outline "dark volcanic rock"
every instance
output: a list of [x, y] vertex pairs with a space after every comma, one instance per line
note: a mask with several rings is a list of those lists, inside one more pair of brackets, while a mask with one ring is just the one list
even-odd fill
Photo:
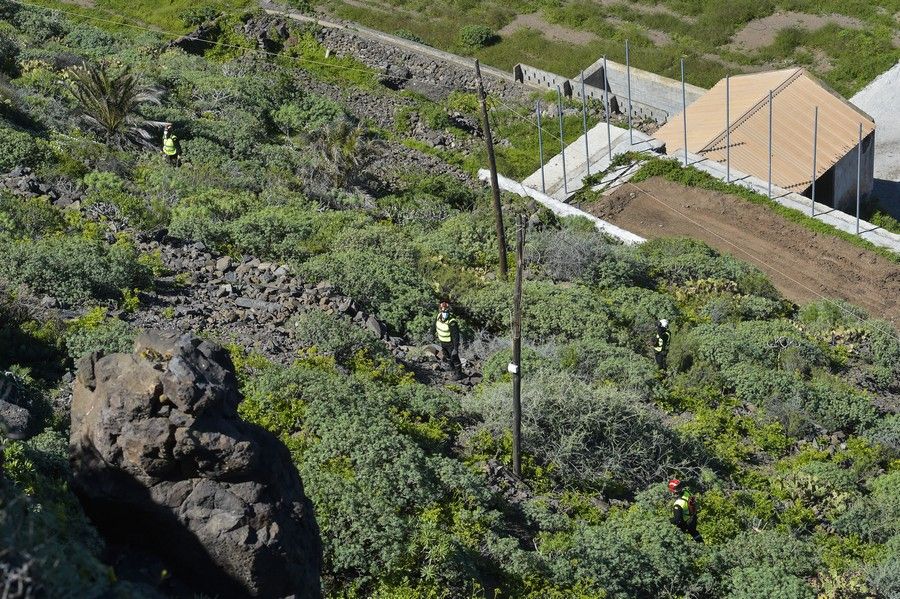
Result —
[[271, 434], [240, 419], [236, 411], [240, 398], [230, 358], [221, 347], [188, 335], [148, 333], [137, 338], [134, 354], [93, 355], [81, 361], [74, 390], [70, 447], [75, 489], [90, 516], [111, 541], [150, 548], [170, 564], [171, 568], [200, 592], [227, 597], [245, 596], [314, 598], [320, 596], [321, 544], [311, 505], [286, 448]]

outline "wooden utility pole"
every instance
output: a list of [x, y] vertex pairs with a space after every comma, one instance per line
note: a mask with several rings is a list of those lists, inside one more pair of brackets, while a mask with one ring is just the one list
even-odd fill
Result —
[[486, 143], [490, 170], [497, 238], [498, 238], [499, 268], [501, 279], [506, 280], [508, 276], [507, 257], [507, 249], [503, 219], [496, 163], [485, 94], [479, 62], [476, 58], [475, 68], [483, 119], [483, 131]]
[[517, 219], [516, 275], [513, 308], [512, 336], [513, 340], [513, 355], [509, 370], [512, 374], [513, 388], [513, 417], [512, 430], [513, 442], [512, 451], [513, 471], [516, 477], [521, 477], [521, 331], [522, 307], [522, 288], [524, 265], [525, 218], [520, 214]]

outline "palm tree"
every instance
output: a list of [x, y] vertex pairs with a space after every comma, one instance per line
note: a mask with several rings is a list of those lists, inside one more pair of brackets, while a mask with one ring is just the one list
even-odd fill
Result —
[[80, 105], [81, 117], [88, 125], [100, 131], [108, 144], [114, 142], [121, 147], [123, 141], [131, 141], [147, 145], [152, 136], [147, 128], [160, 126], [164, 123], [144, 119], [136, 112], [140, 105], [145, 103], [160, 104], [161, 90], [145, 86], [127, 69], [114, 74], [105, 66], [94, 66], [82, 65], [70, 68], [68, 72], [71, 90]]
[[363, 171], [380, 157], [383, 146], [378, 140], [372, 138], [368, 129], [360, 123], [355, 125], [346, 120], [342, 119], [326, 129], [322, 130], [316, 140], [316, 145], [320, 151], [328, 160], [332, 182], [335, 187], [342, 188], [353, 185], [358, 182]]

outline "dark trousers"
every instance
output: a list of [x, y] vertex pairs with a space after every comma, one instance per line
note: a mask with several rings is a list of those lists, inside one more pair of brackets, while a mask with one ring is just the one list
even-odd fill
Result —
[[455, 372], [460, 373], [462, 369], [461, 361], [456, 346], [451, 342], [442, 342], [441, 344], [444, 363], [452, 367]]
[[666, 367], [667, 352], [663, 351], [655, 351], [655, 357], [656, 363], [659, 369], [663, 371]]
[[169, 154], [165, 154], [168, 164], [172, 166], [179, 166], [180, 161], [178, 155], [176, 154], [171, 155]]

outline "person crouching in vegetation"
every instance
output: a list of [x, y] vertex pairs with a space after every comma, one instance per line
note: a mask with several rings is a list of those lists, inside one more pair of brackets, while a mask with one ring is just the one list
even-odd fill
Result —
[[668, 319], [660, 319], [657, 325], [656, 342], [654, 348], [654, 353], [657, 366], [661, 370], [665, 370], [666, 366], [666, 360], [671, 337], [671, 333], [668, 327]]
[[461, 360], [459, 354], [460, 339], [459, 324], [456, 318], [452, 315], [449, 302], [443, 300], [439, 305], [439, 311], [436, 322], [436, 335], [441, 345], [444, 364], [453, 370], [455, 378], [459, 379], [463, 377]]
[[162, 150], [169, 164], [174, 166], [178, 166], [178, 138], [172, 131], [172, 125], [170, 123], [165, 125], [162, 141], [163, 141]]
[[696, 498], [691, 492], [685, 483], [678, 479], [671, 479], [668, 484], [669, 492], [676, 496], [673, 506], [673, 515], [672, 522], [683, 532], [691, 535], [695, 541], [702, 542], [702, 538], [697, 530], [697, 513]]

